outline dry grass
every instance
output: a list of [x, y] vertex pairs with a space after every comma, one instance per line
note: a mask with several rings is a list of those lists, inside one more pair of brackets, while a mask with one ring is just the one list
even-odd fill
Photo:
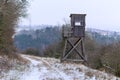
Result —
[[17, 64], [20, 65], [25, 65], [29, 63], [30, 62], [26, 59], [25, 59], [18, 54], [12, 54], [10, 55], [0, 55], [0, 73], [3, 72], [8, 71]]
[[9, 70], [11, 67], [10, 63], [9, 62], [6, 58], [1, 57], [0, 60], [0, 72]]

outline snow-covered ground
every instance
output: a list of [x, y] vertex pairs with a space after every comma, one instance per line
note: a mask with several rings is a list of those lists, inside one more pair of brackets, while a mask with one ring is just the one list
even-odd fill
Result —
[[28, 55], [20, 55], [23, 57], [28, 60], [29, 60], [29, 63], [25, 65], [17, 66], [17, 68], [14, 68], [12, 69], [8, 72], [4, 73], [4, 75], [0, 76], [0, 80], [120, 80], [120, 78], [118, 78], [112, 75], [108, 74], [106, 74], [106, 73], [91, 69], [81, 64], [71, 63], [60, 63], [60, 61], [58, 59], [50, 58], [37, 57]]

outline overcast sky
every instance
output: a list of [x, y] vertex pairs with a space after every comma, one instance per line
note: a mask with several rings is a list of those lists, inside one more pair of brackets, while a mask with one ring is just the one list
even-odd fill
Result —
[[55, 25], [64, 24], [65, 22], [70, 20], [69, 16], [71, 13], [75, 13], [79, 14], [80, 13], [87, 14], [86, 19], [86, 27], [90, 27], [94, 28], [107, 30], [120, 31], [120, 0], [31, 0], [30, 5], [30, 7], [28, 9], [28, 14], [29, 14], [27, 18], [21, 21], [21, 24], [26, 25], [37, 25], [46, 24]]

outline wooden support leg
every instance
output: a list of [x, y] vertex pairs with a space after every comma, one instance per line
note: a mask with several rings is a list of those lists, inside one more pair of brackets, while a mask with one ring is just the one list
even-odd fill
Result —
[[[77, 43], [76, 41], [76, 43], [73, 47], [72, 45], [73, 48], [64, 56], [63, 60], [67, 59], [67, 58], [70, 54], [78, 45], [81, 41], [81, 39], [79, 39]], [[68, 41], [69, 41], [69, 40], [68, 39]]]
[[[84, 56], [81, 54], [83, 52], [80, 53], [77, 48], [74, 48], [74, 49], [81, 59], [85, 60]], [[70, 42], [69, 40], [69, 44], [72, 46], [75, 46]], [[78, 42], [77, 44], [79, 44]]]
[[[82, 60], [81, 61], [87, 62], [87, 60], [85, 56], [84, 51], [83, 38], [80, 38], [76, 41], [75, 41], [74, 45], [72, 41], [71, 43], [71, 40], [69, 38], [65, 40], [65, 45], [62, 57], [61, 58], [61, 62], [67, 60], [75, 61], [79, 61], [81, 60], [73, 59], [68, 59], [68, 56], [74, 51], [77, 53], [80, 58], [78, 58]], [[67, 49], [68, 43], [71, 47], [67, 52]], [[81, 48], [80, 52], [77, 48], [80, 43], [80, 50]]]

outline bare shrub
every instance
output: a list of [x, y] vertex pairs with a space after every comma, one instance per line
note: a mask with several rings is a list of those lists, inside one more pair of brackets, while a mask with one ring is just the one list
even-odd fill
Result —
[[102, 55], [102, 60], [101, 58], [103, 65], [105, 65], [109, 67], [107, 71], [111, 73], [113, 73], [117, 76], [120, 76], [120, 43], [118, 42], [119, 43], [114, 43], [109, 45], [102, 48], [101, 50], [103, 54]]
[[65, 42], [61, 41], [57, 43], [55, 43], [53, 44], [48, 46], [44, 51], [44, 56], [47, 57], [51, 57], [60, 58], [61, 55], [63, 51], [63, 43]]
[[97, 69], [98, 69], [102, 67], [101, 58], [101, 54], [99, 53], [100, 49], [100, 47], [90, 36], [86, 34], [85, 43], [85, 50], [86, 52], [85, 53], [87, 56], [88, 61], [87, 59], [88, 62], [90, 67]]
[[23, 54], [33, 55], [38, 56], [43, 56], [43, 53], [42, 55], [38, 49], [30, 48], [26, 49], [28, 50], [23, 51]]
[[[23, 1], [19, 0], [0, 0], [0, 55], [6, 55], [11, 57], [12, 55], [16, 56], [14, 54], [16, 51], [16, 49], [13, 44], [13, 39], [12, 37], [14, 33], [14, 29], [20, 17], [24, 16], [26, 11], [26, 7], [27, 1], [21, 0]], [[14, 58], [16, 58], [15, 56]]]

